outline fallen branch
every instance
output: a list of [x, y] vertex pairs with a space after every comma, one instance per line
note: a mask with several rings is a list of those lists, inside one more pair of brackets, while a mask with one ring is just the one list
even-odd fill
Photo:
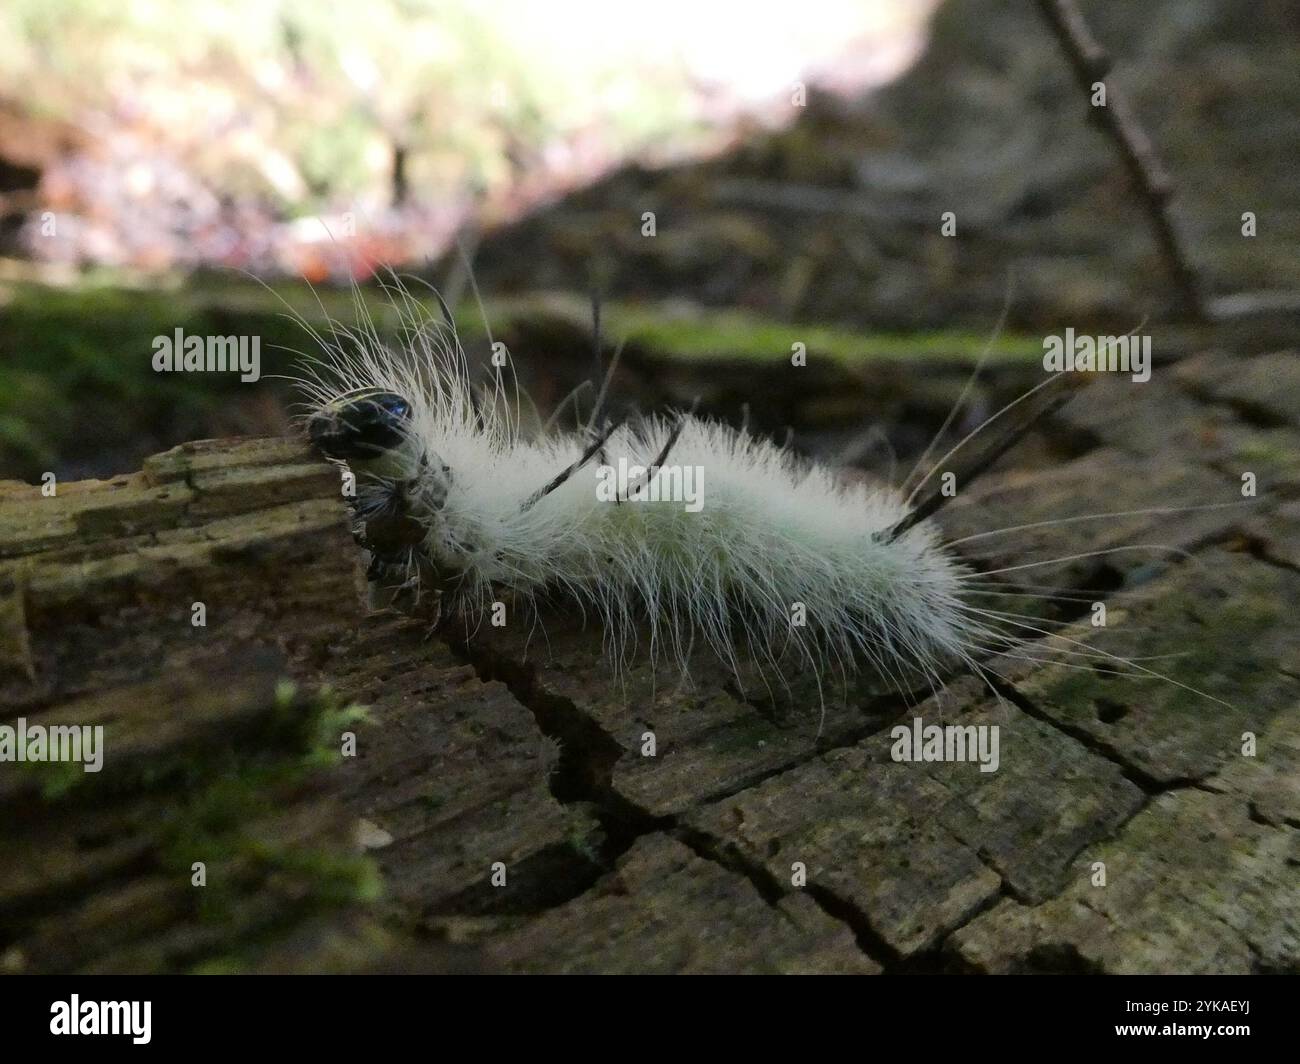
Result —
[[[1124, 97], [1113, 85], [1107, 83], [1105, 105], [1090, 107], [1090, 116], [1115, 142], [1131, 179], [1136, 187], [1186, 311], [1199, 321], [1207, 318], [1196, 273], [1168, 210], [1168, 204], [1174, 193], [1173, 182]], [[1091, 96], [1095, 82], [1103, 81], [1111, 68], [1111, 58], [1095, 39], [1072, 0], [1037, 0], [1037, 5], [1054, 32], [1085, 94]]]

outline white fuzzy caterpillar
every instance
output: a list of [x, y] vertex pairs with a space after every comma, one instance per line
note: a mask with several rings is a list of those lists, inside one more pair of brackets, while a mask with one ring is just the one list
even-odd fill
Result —
[[[400, 605], [433, 604], [441, 617], [458, 616], [472, 632], [505, 596], [528, 607], [544, 599], [567, 605], [603, 624], [607, 650], [617, 666], [635, 652], [642, 624], [649, 630], [648, 657], [685, 665], [701, 640], [737, 674], [746, 659], [784, 676], [797, 669], [872, 670], [902, 687], [921, 676], [936, 688], [954, 663], [980, 671], [978, 659], [1048, 630], [968, 603], [973, 575], [943, 546], [936, 529], [896, 490], [845, 483], [829, 470], [744, 431], [688, 414], [608, 427], [601, 431], [524, 433], [499, 372], [493, 393], [480, 397], [453, 329], [431, 319], [399, 284], [395, 301], [404, 327], [397, 352], [385, 347], [358, 298], [359, 330], [336, 327], [330, 340], [314, 333], [325, 354], [308, 366], [309, 432], [321, 451], [356, 474], [355, 537], [367, 552], [372, 590]], [[621, 500], [601, 490], [601, 468], [655, 469], [664, 465], [697, 470], [703, 492], [697, 508], [675, 500], [644, 501], [656, 474], [648, 471]], [[1109, 659], [1151, 676], [1158, 673], [1111, 655], [1060, 649], [1060, 654]]]
[[[919, 672], [932, 678], [990, 636], [987, 626], [962, 609], [963, 568], [940, 546], [937, 533], [926, 521], [893, 535], [909, 511], [900, 493], [852, 484], [764, 439], [690, 415], [619, 426], [594, 438], [564, 431], [526, 439], [507, 402], [479, 402], [455, 336], [407, 303], [404, 354], [387, 351], [371, 327], [325, 342], [327, 356], [311, 368], [312, 436], [326, 454], [349, 465], [357, 478], [357, 539], [370, 552], [373, 583], [412, 597], [434, 595], [473, 626], [504, 593], [529, 601], [543, 596], [567, 600], [603, 623], [610, 652], [617, 660], [632, 652], [639, 621], [649, 626], [649, 656], [685, 662], [700, 639], [733, 669], [745, 658], [787, 669], [835, 663], [849, 671], [864, 664], [892, 679]], [[654, 493], [654, 473], [647, 472], [621, 501], [600, 490], [601, 467], [653, 470], [659, 463], [693, 471], [702, 494], [696, 507], [637, 497]], [[361, 438], [379, 423], [378, 443]]]

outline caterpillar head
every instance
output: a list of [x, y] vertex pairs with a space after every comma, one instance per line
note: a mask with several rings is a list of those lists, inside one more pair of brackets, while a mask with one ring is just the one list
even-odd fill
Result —
[[349, 503], [354, 518], [353, 535], [362, 550], [372, 608], [403, 602], [409, 611], [423, 589], [432, 593], [425, 600], [436, 609], [446, 576], [429, 555], [427, 545], [451, 483], [451, 471], [422, 446], [413, 428], [412, 404], [402, 395], [382, 388], [369, 387], [346, 392], [324, 403], [308, 420], [307, 431], [312, 444], [328, 459], [348, 467], [355, 476], [354, 493]]
[[347, 463], [357, 474], [390, 475], [397, 474], [409, 440], [412, 409], [410, 402], [399, 394], [379, 388], [362, 388], [345, 393], [329, 401], [310, 417], [307, 428], [310, 441], [328, 458]]

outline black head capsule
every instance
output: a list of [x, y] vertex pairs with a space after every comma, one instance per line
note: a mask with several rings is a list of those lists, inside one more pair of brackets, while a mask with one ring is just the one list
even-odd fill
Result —
[[356, 390], [333, 399], [313, 415], [308, 422], [308, 433], [312, 443], [327, 457], [361, 466], [381, 460], [400, 447], [406, 440], [412, 411], [409, 401], [395, 393], [373, 388]]

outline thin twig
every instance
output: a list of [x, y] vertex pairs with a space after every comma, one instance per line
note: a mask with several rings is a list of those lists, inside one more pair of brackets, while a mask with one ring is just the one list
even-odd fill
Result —
[[[1049, 417], [1074, 395], [1072, 391], [1051, 398], [1021, 424], [1009, 431], [956, 477], [957, 483], [967, 486], [986, 471], [1001, 457], [1036, 426]], [[936, 487], [903, 518], [883, 533], [884, 542], [893, 542], [916, 525], [932, 516], [953, 497], [945, 494], [941, 487]]]
[[[1090, 116], [1115, 142], [1128, 173], [1141, 198], [1161, 251], [1187, 311], [1198, 320], [1206, 320], [1206, 314], [1196, 273], [1168, 210], [1168, 204], [1174, 192], [1173, 182], [1126, 100], [1113, 84], [1106, 82], [1106, 105], [1090, 107]], [[1085, 95], [1091, 96], [1095, 82], [1104, 81], [1111, 67], [1111, 58], [1096, 41], [1073, 0], [1036, 0], [1041, 13], [1048, 22], [1066, 56]]]

